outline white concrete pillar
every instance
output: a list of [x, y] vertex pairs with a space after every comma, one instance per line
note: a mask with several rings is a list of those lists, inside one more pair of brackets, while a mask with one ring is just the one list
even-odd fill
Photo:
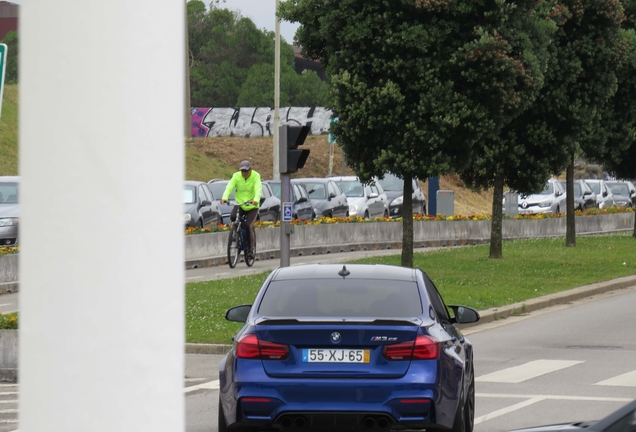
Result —
[[184, 176], [183, 137], [184, 123], [184, 1], [150, 0], [22, 0], [20, 23], [20, 134], [21, 216], [20, 291], [19, 428], [21, 432], [128, 432], [176, 432], [184, 430], [183, 376], [184, 372], [184, 273], [182, 188]]

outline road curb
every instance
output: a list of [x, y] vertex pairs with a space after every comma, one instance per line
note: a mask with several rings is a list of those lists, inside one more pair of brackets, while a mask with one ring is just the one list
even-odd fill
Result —
[[528, 300], [501, 307], [492, 308], [479, 312], [481, 317], [479, 322], [474, 324], [461, 326], [461, 328], [475, 327], [480, 325], [485, 324], [514, 315], [530, 312], [556, 305], [568, 303], [572, 301], [612, 291], [636, 286], [636, 275], [632, 275], [603, 282], [596, 283]]
[[[632, 287], [636, 286], [636, 275], [614, 279], [610, 281], [591, 284], [569, 290], [556, 293], [505, 306], [485, 310], [479, 312], [481, 317], [478, 323], [470, 325], [462, 325], [461, 328], [472, 328], [511, 316], [534, 311], [556, 305], [565, 303], [608, 292]], [[232, 347], [232, 345], [226, 344], [205, 344], [187, 343], [185, 352], [188, 354], [226, 354]]]

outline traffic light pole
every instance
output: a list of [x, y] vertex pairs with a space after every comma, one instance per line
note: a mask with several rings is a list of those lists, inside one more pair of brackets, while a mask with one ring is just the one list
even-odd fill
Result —
[[[286, 221], [282, 217], [281, 222], [281, 242], [280, 267], [286, 267], [290, 266], [290, 251], [291, 241], [290, 236], [292, 231], [292, 226], [290, 222]], [[286, 173], [280, 173], [281, 187], [281, 203], [291, 203], [291, 182], [290, 174]]]
[[292, 126], [286, 125], [278, 127], [278, 139], [279, 161], [278, 169], [280, 173], [281, 189], [281, 199], [282, 213], [280, 229], [281, 235], [281, 267], [285, 267], [290, 266], [290, 236], [293, 232], [293, 226], [291, 223], [293, 214], [292, 209], [291, 173], [296, 172], [299, 168], [303, 168], [306, 160], [311, 150], [301, 150], [297, 147], [303, 144], [310, 130], [309, 126]]

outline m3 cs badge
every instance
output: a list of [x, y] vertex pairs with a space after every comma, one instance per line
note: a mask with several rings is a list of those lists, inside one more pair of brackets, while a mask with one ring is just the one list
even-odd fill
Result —
[[371, 341], [377, 341], [375, 342], [384, 341], [397, 341], [397, 337], [378, 336], [375, 336], [371, 338]]

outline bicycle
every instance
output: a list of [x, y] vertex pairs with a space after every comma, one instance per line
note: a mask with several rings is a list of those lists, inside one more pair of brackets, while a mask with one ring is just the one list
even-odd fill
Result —
[[[227, 258], [230, 268], [234, 268], [238, 262], [242, 251], [243, 252], [245, 264], [250, 267], [254, 264], [255, 258], [255, 249], [250, 258], [249, 253], [250, 249], [249, 238], [249, 228], [247, 225], [247, 215], [237, 211], [237, 218], [232, 223], [229, 233], [228, 241]], [[236, 204], [237, 207], [242, 204]]]

